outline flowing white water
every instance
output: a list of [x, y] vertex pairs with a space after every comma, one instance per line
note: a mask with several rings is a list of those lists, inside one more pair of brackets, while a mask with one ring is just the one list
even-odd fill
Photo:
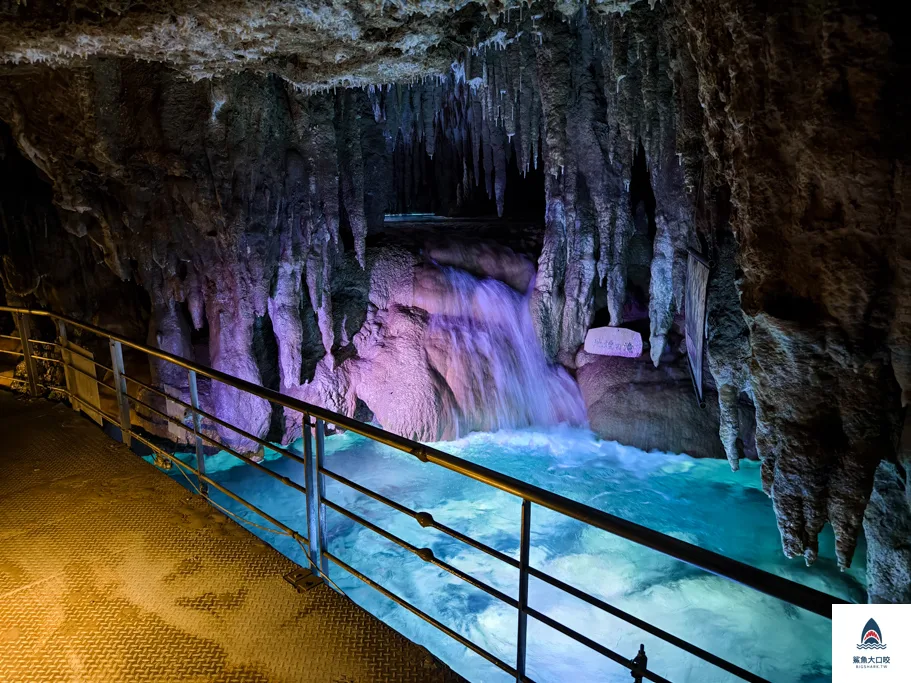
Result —
[[531, 426], [545, 427], [565, 423], [578, 426], [587, 425], [584, 403], [577, 385], [563, 367], [547, 361], [535, 335], [530, 314], [530, 290], [523, 295], [497, 279], [476, 277], [460, 269], [443, 267], [431, 272], [441, 280], [433, 282], [431, 291], [418, 287], [417, 303], [431, 312], [426, 344], [433, 362], [453, 394], [460, 413], [456, 434], [462, 436], [474, 431], [493, 431]]
[[[745, 461], [737, 474], [724, 462], [641, 450], [599, 440], [583, 429], [561, 428], [480, 433], [436, 446], [462, 457], [733, 558], [851, 600], [864, 601], [864, 549], [861, 543], [853, 569], [841, 574], [835, 565], [832, 533], [827, 529], [820, 538], [820, 559], [812, 569], [783, 557], [770, 501], [760, 490], [758, 464]], [[826, 620], [537, 507], [532, 515], [532, 565], [773, 681], [830, 681], [830, 623]], [[520, 502], [513, 497], [352, 434], [327, 438], [327, 467], [339, 473], [517, 558]], [[515, 662], [516, 611], [329, 510], [328, 533], [331, 552], [507, 662]], [[650, 668], [671, 680], [704, 683], [734, 680], [723, 672], [533, 579], [529, 602], [535, 608], [630, 658], [642, 643], [646, 644]], [[328, 498], [491, 585], [516, 598], [517, 571], [329, 480]], [[350, 597], [416, 642], [420, 642], [471, 681], [508, 681], [503, 673], [333, 565], [331, 576]], [[629, 672], [531, 619], [529, 623], [529, 675], [538, 682], [591, 681], [629, 682]], [[305, 500], [301, 495], [222, 453], [207, 459], [209, 473], [228, 488], [301, 532], [306, 532]], [[268, 453], [266, 466], [302, 483], [301, 467], [293, 461]], [[298, 547], [289, 539], [250, 529], [301, 564], [306, 564]], [[224, 496], [215, 493], [216, 502], [246, 517], [250, 513]]]

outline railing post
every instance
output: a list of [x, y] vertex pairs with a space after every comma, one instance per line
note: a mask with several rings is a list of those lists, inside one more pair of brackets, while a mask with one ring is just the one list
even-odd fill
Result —
[[522, 683], [525, 677], [526, 669], [527, 629], [528, 587], [529, 579], [531, 510], [531, 501], [523, 499], [521, 517], [520, 561], [517, 649], [516, 678], [518, 683]]
[[190, 398], [192, 409], [193, 428], [195, 438], [196, 460], [196, 466], [199, 490], [202, 496], [208, 497], [208, 485], [203, 479], [206, 473], [204, 447], [201, 435], [201, 419], [199, 413], [199, 402], [197, 384], [197, 376], [195, 370], [188, 370], [188, 379]]
[[21, 342], [22, 352], [24, 358], [29, 389], [29, 392], [32, 398], [38, 398], [37, 374], [33, 358], [32, 357], [29, 339], [30, 335], [29, 315], [25, 314], [14, 314], [14, 315]]
[[131, 444], [131, 430], [130, 407], [126, 383], [121, 342], [109, 339], [110, 352], [114, 377], [114, 386], [119, 409], [122, 434], [122, 441], [128, 448]]
[[644, 644], [640, 644], [640, 648], [638, 654], [630, 661], [634, 668], [629, 672], [635, 683], [642, 683], [643, 679], [643, 672], [647, 670], [647, 658], [644, 647]]
[[328, 563], [322, 552], [326, 549], [325, 518], [325, 507], [322, 501], [325, 494], [324, 476], [319, 472], [324, 456], [324, 423], [320, 418], [315, 421], [315, 449], [311, 437], [310, 415], [304, 414], [303, 432], [305, 465], [305, 483], [307, 494], [309, 558], [313, 566], [325, 575], [328, 573]]
[[79, 406], [75, 397], [76, 389], [76, 383], [72, 368], [72, 356], [68, 346], [68, 340], [65, 322], [61, 320], [55, 319], [58, 332], [57, 336], [57, 340], [64, 369], [64, 375], [67, 392], [69, 392], [71, 407], [74, 411], [79, 411]]

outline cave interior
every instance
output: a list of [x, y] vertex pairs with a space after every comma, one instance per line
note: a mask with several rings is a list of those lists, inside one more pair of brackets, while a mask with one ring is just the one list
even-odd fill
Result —
[[[287, 2], [49, 1], [0, 2], [0, 304], [46, 309], [80, 319], [246, 380], [423, 442], [454, 440], [478, 432], [568, 424], [637, 449], [725, 460], [733, 471], [753, 461], [780, 535], [780, 553], [814, 564], [822, 531], [831, 527], [836, 565], [849, 571], [861, 537], [869, 602], [911, 603], [911, 445], [905, 410], [911, 388], [911, 201], [907, 201], [911, 56], [891, 2], [742, 2], [727, 0], [404, 2]], [[258, 437], [286, 445], [301, 436], [301, 418], [216, 382], [202, 381], [203, 408]], [[687, 360], [685, 303], [690, 252], [709, 262], [701, 406]], [[585, 352], [586, 333], [606, 326], [638, 332], [644, 351], [634, 359]], [[179, 400], [190, 400], [186, 373], [165, 363], [127, 356], [138, 377]], [[143, 430], [178, 450], [189, 437], [153, 414], [137, 411]], [[254, 452], [256, 445], [216, 423], [204, 428], [237, 450]], [[184, 414], [151, 392], [144, 399], [181, 420]], [[100, 357], [107, 351], [77, 332], [75, 339]], [[54, 327], [39, 320], [34, 334], [52, 340]], [[13, 319], [3, 316], [0, 333], [12, 334]], [[11, 378], [23, 367], [0, 367]]]

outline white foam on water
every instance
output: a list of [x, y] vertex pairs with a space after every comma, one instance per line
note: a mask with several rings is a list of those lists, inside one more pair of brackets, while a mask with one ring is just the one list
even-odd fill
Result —
[[[435, 444], [438, 448], [732, 558], [850, 600], [864, 601], [864, 547], [861, 541], [852, 570], [841, 574], [834, 561], [834, 541], [829, 528], [820, 536], [820, 558], [812, 568], [783, 556], [770, 500], [761, 492], [758, 463], [743, 462], [740, 473], [731, 472], [726, 462], [641, 450], [599, 440], [583, 429], [560, 427], [474, 434], [455, 442]], [[535, 567], [770, 680], [808, 682], [830, 680], [830, 621], [536, 506], [533, 511], [531, 564]], [[520, 502], [514, 497], [349, 433], [326, 439], [328, 468], [514, 557], [518, 557]], [[510, 664], [515, 663], [516, 611], [330, 510], [327, 514], [330, 550], [349, 564]], [[534, 579], [530, 583], [530, 605], [626, 657], [633, 657], [644, 642], [651, 669], [672, 680], [705, 683], [733, 680], [730, 675]], [[329, 480], [327, 497], [443, 560], [515, 598], [517, 594], [517, 570]], [[414, 641], [422, 644], [472, 682], [507, 681], [509, 676], [333, 565], [331, 576], [351, 598]], [[528, 673], [535, 681], [630, 681], [629, 671], [530, 618], [528, 642]], [[224, 454], [207, 458], [208, 473], [224, 485], [303, 534], [307, 533], [305, 497]], [[272, 453], [265, 460], [269, 468], [302, 482], [301, 465]], [[306, 563], [294, 541], [250, 528], [294, 560]], [[218, 493], [217, 502], [246, 517], [251, 513]]]

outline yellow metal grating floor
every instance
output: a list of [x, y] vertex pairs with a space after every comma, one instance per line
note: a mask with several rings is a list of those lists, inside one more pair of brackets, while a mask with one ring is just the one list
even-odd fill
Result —
[[0, 391], [0, 681], [18, 683], [64, 681], [270, 682], [287, 681], [338, 683], [463, 681], [444, 664], [323, 584], [300, 595], [281, 577], [296, 565], [102, 433], [97, 427], [64, 406], [26, 401]]

